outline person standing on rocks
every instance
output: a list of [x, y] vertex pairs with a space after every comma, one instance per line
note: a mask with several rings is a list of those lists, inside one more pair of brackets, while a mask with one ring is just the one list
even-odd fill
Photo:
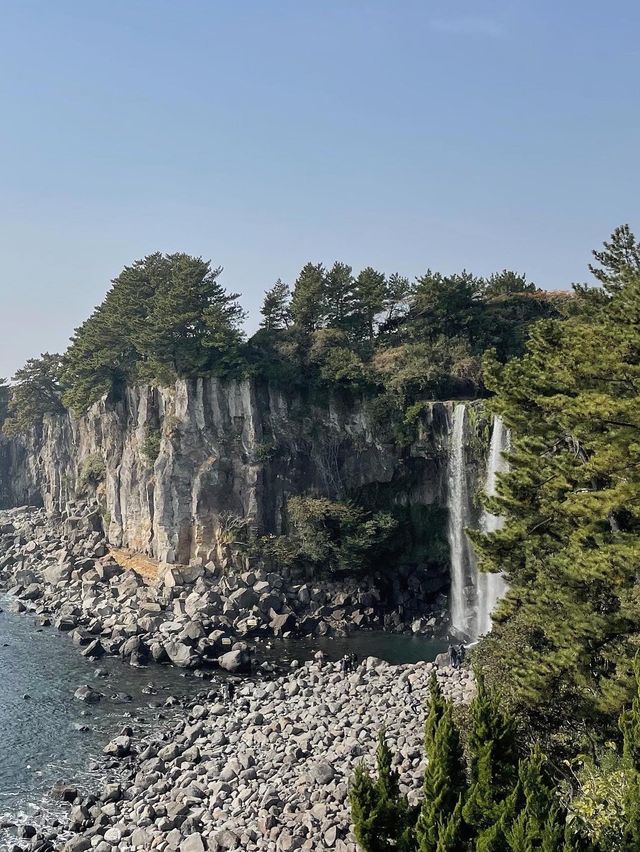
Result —
[[417, 712], [417, 702], [415, 697], [413, 693], [413, 686], [408, 676], [405, 680], [405, 685], [407, 697], [407, 704], [412, 711]]

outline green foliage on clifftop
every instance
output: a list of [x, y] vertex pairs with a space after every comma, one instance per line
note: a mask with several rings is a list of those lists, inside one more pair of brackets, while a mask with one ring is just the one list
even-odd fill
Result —
[[118, 394], [125, 385], [144, 381], [167, 383], [179, 376], [223, 375], [238, 368], [240, 361], [239, 349], [242, 338], [240, 327], [243, 315], [235, 294], [228, 294], [218, 281], [221, 269], [212, 269], [209, 262], [181, 253], [167, 255], [156, 253], [125, 268], [115, 280], [104, 301], [75, 332], [64, 358], [65, 403], [79, 414], [104, 394]]
[[540, 317], [560, 316], [558, 295], [544, 293], [516, 273], [504, 271], [485, 279], [466, 273], [446, 275], [429, 271], [412, 282], [397, 273], [388, 276], [368, 266], [356, 274], [348, 264], [305, 264], [292, 287], [279, 280], [265, 293], [260, 330], [246, 341], [242, 329], [243, 312], [236, 294], [227, 292], [219, 280], [222, 270], [201, 258], [182, 253], [164, 254], [157, 252], [129, 265], [116, 277], [101, 304], [74, 333], [64, 357], [46, 355], [28, 362], [15, 376], [10, 429], [21, 432], [38, 423], [46, 413], [60, 413], [66, 406], [79, 416], [104, 395], [117, 402], [126, 386], [139, 383], [170, 384], [180, 377], [259, 377], [303, 392], [346, 391], [353, 394], [392, 395], [400, 408], [424, 398], [472, 397], [484, 393], [480, 355], [491, 346], [501, 361], [521, 353], [529, 325]]
[[29, 359], [25, 365], [15, 373], [13, 386], [9, 389], [2, 425], [3, 432], [9, 436], [27, 432], [30, 428], [40, 426], [45, 415], [64, 413], [65, 409], [62, 400], [63, 387], [61, 378], [62, 360], [60, 355], [45, 353], [39, 358]]

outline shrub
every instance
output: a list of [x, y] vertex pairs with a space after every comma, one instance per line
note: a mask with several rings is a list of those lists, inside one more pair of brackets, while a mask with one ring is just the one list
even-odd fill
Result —
[[158, 457], [160, 451], [161, 437], [161, 433], [159, 429], [155, 428], [150, 428], [141, 448], [142, 453], [152, 465]]
[[104, 480], [106, 472], [106, 467], [102, 455], [95, 453], [86, 458], [80, 469], [79, 478], [79, 485], [84, 488], [90, 487], [94, 488]]
[[277, 446], [271, 441], [267, 440], [259, 443], [255, 446], [254, 456], [256, 463], [263, 464], [273, 460], [277, 455]]
[[262, 554], [293, 567], [310, 567], [317, 571], [336, 572], [364, 572], [373, 570], [388, 556], [393, 535], [397, 527], [397, 521], [390, 515], [382, 512], [372, 513], [350, 501], [335, 501], [322, 497], [299, 496], [290, 498], [287, 504], [288, 522], [287, 535], [264, 537], [259, 541]]

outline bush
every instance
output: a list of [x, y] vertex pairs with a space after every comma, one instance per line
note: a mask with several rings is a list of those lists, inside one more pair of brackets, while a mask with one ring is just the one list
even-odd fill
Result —
[[153, 464], [157, 458], [160, 452], [161, 436], [160, 430], [156, 428], [157, 429], [149, 429], [147, 436], [143, 443], [141, 451], [151, 464]]
[[578, 832], [599, 848], [612, 849], [620, 849], [624, 836], [626, 822], [625, 803], [630, 785], [629, 775], [615, 749], [611, 748], [601, 759], [597, 766], [592, 760], [586, 760], [577, 775], [580, 786], [579, 794], [572, 799], [569, 810], [569, 820]]
[[262, 464], [272, 461], [277, 455], [277, 446], [271, 441], [264, 441], [257, 444], [254, 453], [255, 462]]
[[95, 488], [104, 480], [106, 472], [106, 467], [103, 459], [97, 452], [86, 458], [81, 467], [79, 475], [79, 483], [82, 488], [92, 487]]
[[299, 496], [290, 498], [287, 504], [288, 522], [287, 535], [263, 537], [258, 545], [262, 554], [278, 562], [294, 567], [310, 567], [316, 571], [331, 573], [372, 571], [388, 557], [392, 539], [397, 527], [397, 522], [391, 515], [381, 512], [371, 513], [352, 502], [335, 501], [319, 497]]

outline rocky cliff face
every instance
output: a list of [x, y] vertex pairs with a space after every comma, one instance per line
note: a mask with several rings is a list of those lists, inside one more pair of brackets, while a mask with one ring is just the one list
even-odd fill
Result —
[[231, 536], [237, 519], [247, 519], [257, 532], [281, 532], [288, 495], [304, 493], [322, 494], [339, 499], [355, 494], [385, 506], [446, 507], [447, 449], [453, 404], [441, 401], [425, 404], [412, 442], [401, 444], [383, 432], [366, 400], [311, 402], [256, 381], [224, 382], [213, 379], [180, 380], [171, 388], [138, 387], [128, 389], [120, 403], [100, 401], [82, 418], [63, 417], [47, 418], [41, 430], [22, 443], [16, 441], [0, 443], [0, 501], [6, 505], [41, 503], [49, 510], [60, 509], [81, 491], [97, 492], [111, 544], [131, 548], [169, 563], [214, 558], [222, 538]]

